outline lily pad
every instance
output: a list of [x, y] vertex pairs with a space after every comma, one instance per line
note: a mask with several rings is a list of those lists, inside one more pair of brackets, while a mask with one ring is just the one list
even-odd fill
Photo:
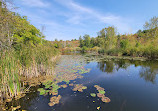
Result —
[[54, 106], [55, 104], [59, 104], [59, 102], [61, 98], [61, 96], [60, 95], [56, 96], [58, 97], [54, 96], [50, 98], [50, 103], [47, 104], [50, 106]]
[[93, 97], [96, 97], [96, 94], [94, 93], [89, 94]]
[[74, 88], [73, 87], [73, 91], [76, 91], [83, 92], [83, 90], [87, 89], [87, 87], [82, 85], [83, 84], [76, 84]]
[[62, 85], [60, 85], [60, 87], [65, 88], [69, 87], [65, 84]]
[[69, 80], [65, 80], [63, 81], [67, 83], [65, 84], [69, 84], [71, 82]]
[[101, 90], [98, 90], [100, 94], [105, 94], [105, 91]]
[[109, 103], [111, 100], [107, 97], [102, 97], [102, 101], [106, 103]]
[[42, 95], [46, 94], [46, 90], [42, 88], [40, 88], [37, 90], [41, 93], [39, 94]]

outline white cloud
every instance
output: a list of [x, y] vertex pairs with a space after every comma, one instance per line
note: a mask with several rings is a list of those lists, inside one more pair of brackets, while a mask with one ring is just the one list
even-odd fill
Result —
[[26, 5], [32, 7], [39, 7], [43, 8], [44, 7], [48, 7], [50, 4], [48, 2], [44, 2], [44, 0], [22, 0], [23, 3], [21, 4]]
[[88, 8], [77, 3], [72, 0], [54, 0], [57, 2], [63, 5], [64, 6], [66, 6], [69, 10], [70, 8], [71, 14], [67, 14], [69, 15], [67, 22], [73, 24], [82, 24], [83, 26], [83, 21], [86, 20], [92, 21], [95, 22], [95, 21], [106, 24], [107, 25], [115, 25], [113, 26], [117, 27], [118, 31], [120, 31], [122, 33], [129, 32], [131, 28], [129, 24], [130, 21], [129, 20], [119, 16], [116, 16], [112, 14], [104, 14], [100, 13], [93, 9], [89, 8]]
[[[32, 24], [41, 29], [41, 26], [45, 25], [46, 29], [44, 31], [45, 36], [46, 34], [46, 39], [50, 40], [54, 40], [56, 38], [65, 40], [69, 40], [73, 38], [77, 38], [81, 35], [83, 35], [87, 33], [95, 37], [98, 31], [102, 28], [108, 25], [113, 25], [117, 28], [120, 33], [129, 32], [131, 24], [128, 19], [126, 19], [120, 16], [117, 16], [113, 14], [107, 14], [107, 12], [103, 12], [103, 13], [96, 11], [95, 9], [89, 8], [73, 1], [74, 0], [52, 0], [48, 1], [44, 0], [20, 0], [22, 1], [17, 0], [20, 5], [25, 5], [25, 6], [20, 8], [24, 9], [19, 12], [23, 15], [27, 15]], [[39, 9], [34, 9], [37, 8]]]

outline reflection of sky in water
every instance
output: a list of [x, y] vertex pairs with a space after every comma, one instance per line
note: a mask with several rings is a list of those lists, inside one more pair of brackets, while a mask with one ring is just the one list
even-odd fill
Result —
[[[33, 111], [54, 111], [52, 110], [59, 111], [96, 111], [96, 109], [99, 105], [101, 107], [100, 111], [157, 111], [158, 109], [158, 104], [157, 106], [158, 100], [158, 80], [157, 76], [158, 68], [158, 62], [154, 61], [149, 61], [143, 62], [139, 61], [120, 60], [116, 61], [110, 61], [92, 62], [88, 63], [85, 67], [87, 68], [91, 68], [91, 72], [84, 74], [84, 78], [75, 80], [77, 85], [78, 84], [82, 84], [88, 87], [86, 91], [85, 89], [83, 93], [78, 92], [74, 93], [72, 90], [72, 86], [65, 89], [59, 89], [59, 93], [62, 97], [60, 104], [56, 105], [54, 106], [56, 107], [49, 107], [48, 104], [49, 100], [51, 96], [38, 96], [36, 95], [35, 99], [29, 100], [22, 101], [21, 104], [26, 104], [21, 107], [25, 106], [28, 110]], [[111, 99], [111, 103], [107, 104], [106, 103], [102, 103], [100, 99], [90, 97], [90, 93], [97, 93], [96, 88], [95, 90], [94, 85], [99, 85], [104, 88], [106, 92], [106, 96], [110, 98]], [[31, 105], [27, 107], [27, 104]], [[95, 103], [92, 102], [95, 101]]]

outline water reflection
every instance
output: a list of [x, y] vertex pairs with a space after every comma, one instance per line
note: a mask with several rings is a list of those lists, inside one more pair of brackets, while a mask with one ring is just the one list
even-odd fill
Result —
[[140, 77], [147, 81], [149, 81], [153, 83], [155, 83], [156, 76], [158, 73], [158, 62], [156, 61], [140, 61], [128, 60], [124, 60], [120, 59], [122, 60], [109, 60], [111, 61], [107, 60], [108, 61], [104, 60], [103, 60], [99, 62], [98, 62], [97, 66], [102, 72], [106, 72], [108, 74], [112, 74], [115, 70], [118, 71], [120, 69], [125, 69], [125, 70], [132, 65], [134, 65], [136, 67], [140, 66], [141, 68], [140, 67], [139, 73]]
[[112, 73], [114, 69], [114, 65], [113, 61], [100, 61], [102, 62], [98, 62], [97, 68], [98, 66], [102, 72]]
[[153, 70], [149, 67], [142, 67], [142, 69], [140, 71], [140, 77], [145, 79], [147, 81], [151, 81], [149, 82], [155, 83], [155, 80], [158, 70]]
[[[90, 73], [84, 75], [84, 78], [75, 80], [74, 84], [78, 84], [82, 83], [88, 87], [86, 91], [82, 93], [75, 92], [75, 93], [71, 90], [71, 86], [65, 89], [60, 89], [59, 92], [62, 97], [60, 104], [53, 107], [49, 107], [48, 104], [50, 100], [51, 95], [44, 96], [40, 96], [38, 91], [36, 87], [31, 90], [31, 92], [21, 99], [8, 104], [8, 106], [16, 106], [20, 105], [22, 110], [39, 111], [54, 111], [52, 110], [61, 111], [92, 111], [96, 110], [96, 107], [101, 106], [101, 110], [112, 111], [155, 111], [155, 109], [158, 109], [157, 105], [158, 99], [157, 95], [158, 89], [152, 86], [155, 86], [156, 76], [158, 72], [158, 62], [156, 61], [141, 61], [114, 59], [110, 59], [98, 58], [94, 56], [93, 58], [87, 57], [89, 65], [86, 66], [92, 69]], [[92, 98], [87, 96], [89, 96], [91, 92], [95, 92], [97, 90], [93, 90], [94, 86], [97, 84], [105, 88], [106, 88], [106, 92], [112, 101], [110, 104], [105, 104], [99, 101], [98, 98]], [[99, 72], [98, 70], [110, 75], [111, 74], [116, 75], [114, 74], [122, 75], [120, 76], [113, 76], [105, 80], [103, 73]], [[124, 70], [124, 73], [132, 72], [131, 74], [135, 73], [135, 75], [131, 80], [131, 77], [124, 76], [120, 70]], [[143, 84], [145, 82], [140, 79], [141, 78], [154, 84], [146, 83], [149, 85]], [[91, 102], [95, 100], [96, 101], [95, 103]], [[89, 105], [88, 109], [85, 108]], [[95, 61], [94, 63], [90, 61]], [[146, 96], [149, 95], [151, 96]], [[82, 101], [84, 102], [79, 102]]]
[[125, 61], [127, 60], [117, 60], [119, 61], [115, 61], [115, 63], [117, 71], [120, 69], [126, 69], [131, 65], [127, 62]]
[[97, 67], [103, 72], [109, 73], [113, 73], [116, 69], [118, 71], [120, 69], [126, 69], [132, 64], [127, 63], [127, 61], [125, 60], [116, 60], [118, 61], [110, 60], [111, 61], [107, 60], [109, 61], [104, 61], [98, 62], [98, 63]]
[[[27, 93], [25, 97], [24, 95], [24, 97], [17, 100], [13, 99], [13, 101], [6, 104], [7, 107], [10, 108], [12, 106], [16, 106], [15, 107], [20, 105], [21, 107], [20, 111], [21, 110], [25, 110], [29, 108], [27, 107], [31, 107], [33, 103], [37, 103], [38, 101], [37, 97], [38, 98], [39, 97], [39, 93], [37, 92], [38, 86], [37, 87], [33, 87], [31, 88], [29, 93], [28, 94]], [[12, 110], [10, 109], [10, 110], [8, 109], [10, 111]]]

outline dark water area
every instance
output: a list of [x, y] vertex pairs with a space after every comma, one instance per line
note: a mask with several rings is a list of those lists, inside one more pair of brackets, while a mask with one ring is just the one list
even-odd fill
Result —
[[[48, 105], [51, 95], [44, 96], [40, 96], [38, 91], [33, 91], [25, 96], [25, 97], [20, 99], [16, 104], [21, 106], [22, 109], [29, 111], [97, 111], [97, 107], [100, 107], [99, 111], [158, 111], [158, 61], [144, 61], [122, 60], [105, 60], [104, 58], [94, 61], [88, 60], [88, 61], [85, 67], [91, 69], [90, 72], [83, 75], [84, 77], [80, 79], [75, 80], [77, 84], [82, 84], [88, 88], [82, 92], [76, 92], [72, 91], [72, 87], [63, 88], [59, 89], [59, 93], [62, 97], [59, 104], [56, 105], [52, 107]], [[94, 98], [90, 96], [90, 93], [97, 93], [97, 91], [94, 87], [94, 85], [98, 85], [104, 88], [106, 92], [105, 95], [111, 99], [111, 103], [103, 103], [100, 98], [96, 97]], [[70, 81], [71, 84], [74, 81]], [[31, 90], [37, 90], [35, 88]]]

